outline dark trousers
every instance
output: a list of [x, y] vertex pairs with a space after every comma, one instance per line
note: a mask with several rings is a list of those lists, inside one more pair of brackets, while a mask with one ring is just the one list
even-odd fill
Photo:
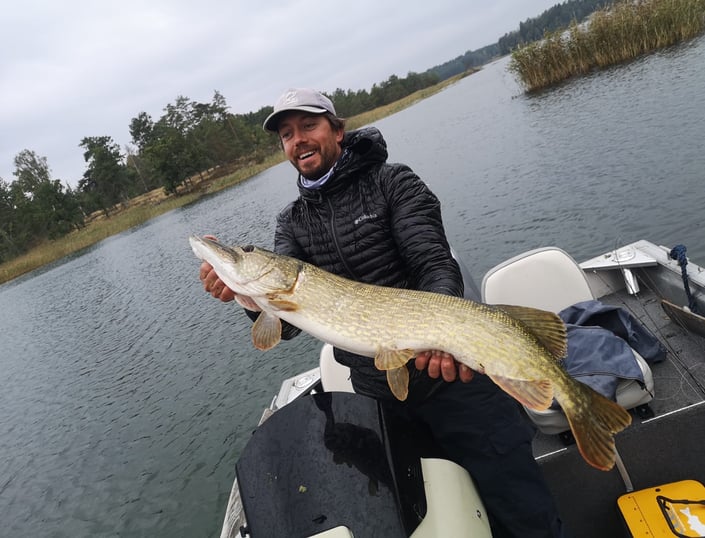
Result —
[[407, 407], [406, 411], [429, 427], [436, 441], [453, 461], [466, 468], [474, 480], [489, 516], [493, 537], [550, 538], [563, 537], [562, 524], [540, 468], [533, 456], [531, 443], [535, 430], [524, 415], [518, 403], [496, 386], [487, 376], [477, 374], [470, 383], [455, 382], [445, 385], [424, 402]]

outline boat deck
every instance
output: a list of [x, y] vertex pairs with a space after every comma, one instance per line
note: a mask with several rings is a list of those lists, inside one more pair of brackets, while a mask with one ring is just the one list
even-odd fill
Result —
[[[616, 468], [608, 472], [596, 470], [585, 462], [574, 445], [566, 445], [558, 435], [536, 434], [533, 449], [555, 498], [566, 529], [566, 536], [573, 538], [608, 538], [628, 535], [617, 507], [617, 499], [632, 488], [636, 490], [687, 479], [705, 482], [705, 467], [702, 456], [705, 445], [705, 319], [687, 315], [689, 330], [671, 319], [664, 310], [660, 297], [665, 297], [677, 306], [687, 303], [679, 269], [673, 261], [668, 260], [664, 249], [643, 241], [626, 248], [636, 254], [617, 266], [609, 254], [588, 261], [584, 267], [593, 293], [605, 303], [623, 307], [658, 337], [667, 349], [666, 360], [651, 365], [654, 381], [654, 398], [649, 405], [651, 416], [639, 416], [633, 412], [633, 424], [615, 437], [617, 447], [628, 476], [624, 477]], [[281, 391], [273, 403], [276, 408], [316, 386], [320, 373], [314, 369], [284, 383]], [[242, 518], [238, 488], [235, 483], [221, 538], [237, 537]], [[700, 311], [705, 311], [705, 268], [691, 265], [691, 284]], [[609, 271], [625, 267], [642, 289], [635, 295], [627, 294], [621, 271]], [[641, 257], [642, 250], [648, 252], [646, 258]], [[300, 391], [298, 380], [305, 381]], [[658, 294], [651, 289], [655, 287], [658, 282]]]
[[[666, 361], [651, 365], [655, 384], [655, 397], [649, 405], [655, 416], [644, 419], [634, 415], [633, 424], [616, 438], [617, 447], [635, 490], [685, 479], [693, 479], [705, 483], [705, 466], [703, 462], [703, 448], [705, 444], [705, 338], [692, 334], [672, 321], [665, 313], [658, 298], [650, 290], [643, 290], [635, 297], [623, 291], [600, 298], [603, 302], [624, 307], [655, 333], [668, 350]], [[534, 443], [534, 450], [556, 499], [560, 512], [570, 536], [574, 538], [614, 537], [627, 535], [617, 508], [617, 498], [628, 490], [616, 468], [608, 472], [598, 471], [585, 464], [575, 446], [566, 446], [558, 437], [538, 434]]]

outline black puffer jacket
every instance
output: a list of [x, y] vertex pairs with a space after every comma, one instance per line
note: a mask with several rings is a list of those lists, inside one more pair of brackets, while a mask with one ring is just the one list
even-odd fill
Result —
[[[319, 189], [307, 189], [299, 182], [300, 196], [280, 213], [277, 220], [274, 251], [297, 258], [333, 273], [359, 281], [379, 285], [423, 290], [458, 296], [463, 296], [463, 283], [459, 267], [451, 255], [442, 222], [440, 204], [437, 198], [408, 166], [388, 163], [386, 144], [380, 132], [373, 127], [347, 133], [343, 142], [344, 151], [331, 178]], [[376, 397], [393, 398], [387, 385], [385, 373], [377, 370], [370, 359], [335, 349], [336, 360], [351, 367], [351, 378], [356, 391]], [[421, 373], [411, 364], [409, 368], [411, 376], [410, 399], [422, 399], [438, 382]], [[283, 336], [287, 339], [298, 332], [287, 326]]]

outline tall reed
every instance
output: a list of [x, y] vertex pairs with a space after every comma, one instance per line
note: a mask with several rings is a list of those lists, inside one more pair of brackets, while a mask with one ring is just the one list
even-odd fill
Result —
[[595, 12], [586, 23], [578, 24], [575, 20], [567, 29], [545, 34], [543, 40], [530, 43], [512, 52], [509, 68], [528, 91], [544, 88], [571, 77], [630, 60], [654, 50], [672, 45], [695, 37], [705, 31], [705, 0], [623, 0], [610, 7]]

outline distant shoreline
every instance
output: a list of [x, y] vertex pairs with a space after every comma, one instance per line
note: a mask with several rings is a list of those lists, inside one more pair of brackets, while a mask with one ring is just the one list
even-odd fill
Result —
[[[181, 191], [176, 194], [166, 194], [163, 188], [159, 188], [130, 200], [126, 207], [116, 208], [109, 218], [97, 218], [87, 223], [85, 227], [53, 241], [48, 241], [19, 256], [0, 265], [0, 285], [32, 271], [89, 247], [107, 238], [142, 224], [169, 211], [195, 202], [203, 197], [228, 188], [247, 180], [268, 169], [284, 161], [284, 155], [280, 152], [276, 152], [260, 163], [243, 166], [224, 176], [212, 176], [200, 181], [194, 180], [188, 191]], [[414, 93], [398, 101], [348, 119], [346, 129], [355, 129], [374, 122], [400, 111], [440, 91], [479, 70], [475, 69], [466, 72]]]

